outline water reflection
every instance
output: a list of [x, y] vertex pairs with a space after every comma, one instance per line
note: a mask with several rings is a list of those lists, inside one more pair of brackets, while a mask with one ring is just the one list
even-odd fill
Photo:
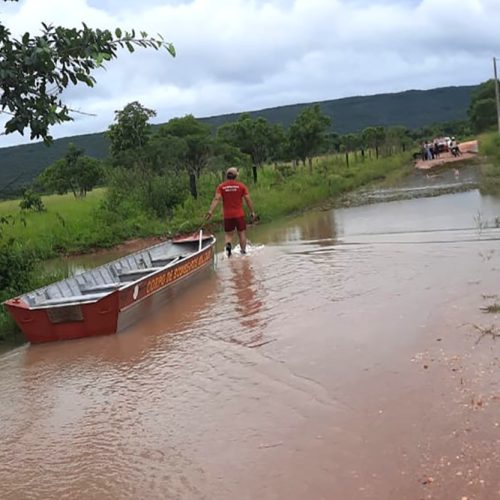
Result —
[[[110, 368], [119, 366], [119, 370], [135, 370], [139, 364], [146, 362], [149, 356], [156, 351], [167, 352], [183, 348], [181, 334], [186, 331], [187, 325], [194, 325], [210, 316], [213, 306], [217, 299], [217, 275], [211, 270], [183, 289], [177, 288], [175, 293], [168, 291], [162, 296], [154, 296], [138, 305], [133, 312], [139, 316], [128, 329], [114, 335], [69, 341], [28, 346], [23, 353], [24, 363], [31, 368], [39, 366], [44, 369], [56, 366], [63, 372], [67, 370], [81, 374], [81, 369], [90, 370], [99, 367], [100, 371], [105, 364]], [[189, 331], [187, 337], [196, 333]]]
[[326, 245], [331, 244], [335, 239], [337, 233], [336, 228], [336, 220], [334, 210], [327, 210], [325, 211], [312, 211], [298, 217], [290, 219], [251, 228], [249, 232], [249, 238], [253, 241], [260, 243], [264, 243], [281, 244], [291, 242], [297, 242], [307, 240], [324, 240]]
[[241, 326], [247, 331], [253, 332], [249, 341], [254, 342], [262, 340], [262, 332], [261, 328], [265, 326], [265, 322], [260, 314], [264, 303], [264, 297], [265, 289], [262, 281], [256, 280], [251, 258], [247, 257], [237, 259], [233, 259], [229, 262], [229, 266], [231, 274], [230, 281], [230, 285], [235, 297], [235, 310]]

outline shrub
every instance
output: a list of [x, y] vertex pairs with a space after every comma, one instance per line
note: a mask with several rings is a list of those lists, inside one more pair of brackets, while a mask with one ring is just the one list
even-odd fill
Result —
[[41, 198], [40, 194], [36, 193], [29, 189], [26, 189], [23, 194], [21, 200], [19, 204], [21, 210], [30, 210], [34, 211], [39, 212], [45, 211], [45, 207]]
[[36, 259], [34, 252], [16, 243], [12, 239], [0, 243], [0, 300], [4, 300], [30, 289], [32, 282]]
[[110, 171], [108, 177], [108, 188], [106, 198], [106, 205], [111, 211], [128, 212], [132, 206], [140, 208], [143, 212], [150, 213], [158, 217], [165, 217], [176, 206], [184, 201], [188, 195], [187, 180], [184, 175], [171, 174], [167, 175], [158, 175], [138, 169], [131, 169], [117, 168]]
[[[67, 271], [55, 271], [49, 272], [39, 269], [38, 260], [34, 251], [22, 246], [10, 239], [10, 240], [0, 242], [0, 302], [66, 277]], [[13, 320], [4, 308], [0, 308], [0, 341], [14, 342], [19, 343], [22, 339], [19, 329]]]

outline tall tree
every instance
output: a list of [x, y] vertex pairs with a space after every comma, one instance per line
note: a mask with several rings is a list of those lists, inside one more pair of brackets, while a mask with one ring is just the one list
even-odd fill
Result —
[[380, 157], [379, 156], [379, 152], [380, 146], [384, 143], [385, 139], [385, 128], [378, 126], [380, 127], [368, 127], [362, 131], [362, 139], [365, 144], [370, 148], [375, 149], [376, 158]]
[[493, 78], [483, 83], [472, 93], [468, 114], [471, 125], [474, 132], [481, 132], [492, 128], [497, 125], [497, 120], [495, 94], [495, 82]]
[[109, 29], [92, 29], [85, 25], [80, 29], [42, 24], [42, 34], [33, 36], [27, 32], [19, 39], [14, 38], [9, 30], [0, 22], [0, 48], [2, 56], [0, 60], [0, 110], [11, 117], [4, 125], [4, 135], [16, 132], [24, 134], [25, 128], [29, 130], [31, 139], [41, 138], [47, 143], [53, 141], [48, 129], [55, 124], [72, 120], [70, 108], [62, 101], [61, 94], [70, 84], [77, 85], [82, 83], [92, 88], [96, 81], [92, 74], [97, 69], [103, 67], [103, 63], [117, 58], [119, 49], [124, 48], [133, 53], [136, 47], [150, 48], [157, 50], [164, 48], [174, 57], [175, 50], [172, 44], [164, 41], [161, 36], [151, 38], [145, 31], [137, 35], [134, 30], [127, 32], [117, 27], [113, 34]]
[[189, 175], [190, 191], [192, 196], [196, 199], [198, 195], [197, 182], [203, 169], [207, 166], [209, 160], [213, 153], [214, 146], [210, 128], [195, 119], [193, 115], [187, 115], [181, 118], [174, 118], [160, 128], [159, 134], [162, 138], [170, 136], [183, 140], [185, 145], [180, 157], [186, 168]]
[[312, 170], [312, 158], [317, 152], [327, 138], [327, 131], [331, 124], [330, 118], [321, 111], [320, 106], [316, 104], [305, 109], [300, 113], [290, 127], [289, 132], [289, 138], [291, 147], [295, 154], [304, 164], [308, 160], [310, 169]]
[[177, 175], [185, 168], [184, 159], [187, 153], [187, 145], [184, 139], [170, 135], [161, 135], [158, 133], [152, 136], [148, 143], [146, 155], [147, 161], [154, 173], [162, 175]]
[[84, 150], [77, 147], [71, 143], [64, 157], [58, 160], [48, 167], [38, 176], [37, 181], [46, 189], [61, 194], [71, 191], [75, 197], [79, 196], [81, 197], [85, 196], [87, 192], [92, 190], [102, 179], [103, 171], [100, 161], [84, 155]]
[[138, 165], [144, 167], [145, 148], [152, 134], [151, 125], [149, 122], [150, 118], [156, 116], [156, 112], [143, 106], [139, 102], [135, 101], [128, 104], [121, 110], [115, 112], [115, 123], [109, 126], [107, 133], [110, 141], [110, 150], [111, 156], [115, 164], [120, 164], [127, 167], [128, 166]]
[[346, 164], [348, 167], [349, 163], [349, 153], [354, 152], [359, 145], [359, 139], [358, 135], [352, 133], [344, 135], [340, 138], [343, 148], [345, 152]]
[[411, 141], [408, 128], [401, 126], [395, 126], [387, 128], [386, 133], [386, 146], [390, 149], [390, 153], [400, 151], [405, 152], [407, 148], [411, 143]]
[[336, 133], [332, 132], [328, 132], [326, 136], [325, 141], [325, 147], [326, 153], [338, 153], [340, 150], [340, 148], [342, 141], [341, 137]]
[[243, 113], [236, 122], [229, 123], [221, 126], [216, 133], [219, 139], [239, 148], [241, 152], [249, 155], [252, 161], [252, 171], [254, 183], [257, 183], [257, 171], [269, 157], [271, 145], [273, 138], [273, 129], [269, 123], [265, 118], [259, 117], [253, 120], [249, 113]]
[[283, 160], [286, 155], [286, 152], [288, 148], [288, 140], [287, 135], [284, 128], [281, 124], [270, 124], [269, 147], [269, 159], [273, 161], [276, 164], [279, 160]]

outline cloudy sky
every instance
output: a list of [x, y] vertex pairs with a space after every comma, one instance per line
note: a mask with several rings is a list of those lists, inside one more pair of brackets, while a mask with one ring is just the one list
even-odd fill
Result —
[[[177, 56], [174, 60], [165, 51], [139, 50], [133, 54], [121, 53], [120, 57], [95, 74], [98, 84], [92, 89], [80, 86], [67, 90], [65, 98], [70, 107], [96, 116], [76, 115], [74, 122], [56, 127], [51, 131], [57, 137], [102, 131], [114, 120], [114, 112], [133, 100], [157, 111], [156, 123], [166, 122], [173, 117], [189, 114], [201, 117], [303, 102], [311, 102], [353, 96], [479, 83], [492, 76], [492, 56], [500, 57], [500, 0], [140, 0], [20, 0], [18, 4], [0, 2], [0, 20], [15, 34], [38, 32], [41, 21], [67, 27], [80, 26], [82, 21], [92, 27], [144, 30], [151, 34], [160, 33], [175, 45]], [[21, 135], [0, 136], [0, 147], [27, 142]]]

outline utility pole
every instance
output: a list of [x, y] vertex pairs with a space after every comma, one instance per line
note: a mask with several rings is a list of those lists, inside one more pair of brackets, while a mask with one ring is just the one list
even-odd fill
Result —
[[495, 90], [496, 104], [497, 119], [498, 125], [498, 131], [500, 135], [500, 96], [499, 85], [497, 75], [496, 59], [497, 58], [493, 57], [494, 77]]

